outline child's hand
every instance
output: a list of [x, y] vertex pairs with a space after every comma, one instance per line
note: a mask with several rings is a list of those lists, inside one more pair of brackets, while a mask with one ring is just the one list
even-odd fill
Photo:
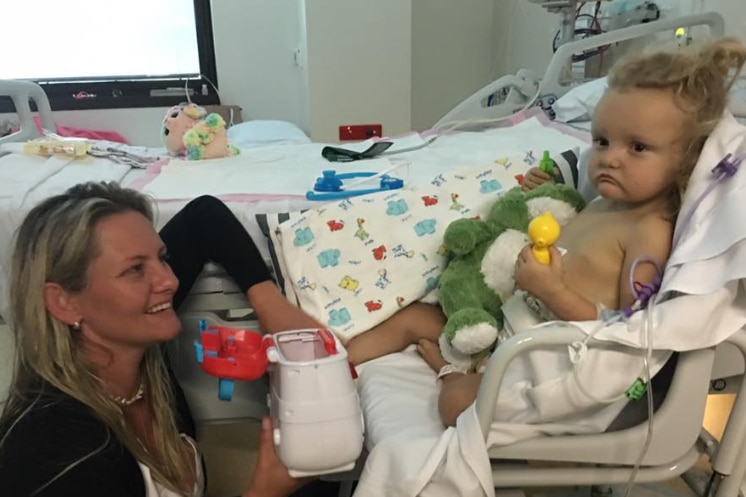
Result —
[[523, 178], [521, 185], [522, 191], [528, 191], [532, 190], [541, 185], [545, 183], [553, 181], [554, 178], [548, 174], [537, 167], [532, 167], [526, 174]]
[[559, 251], [553, 246], [549, 248], [550, 254], [550, 264], [543, 264], [536, 260], [530, 245], [526, 245], [519, 254], [516, 261], [515, 270], [515, 280], [517, 287], [527, 292], [536, 298], [543, 300], [546, 295], [557, 291], [564, 286], [563, 278], [562, 257]]

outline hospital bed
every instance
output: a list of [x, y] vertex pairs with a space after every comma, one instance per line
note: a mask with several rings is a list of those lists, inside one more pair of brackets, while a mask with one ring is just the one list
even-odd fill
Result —
[[[406, 481], [411, 464], [424, 463], [412, 474], [420, 478], [422, 466], [449, 467], [423, 448], [432, 446], [447, 454], [460, 448], [449, 445], [460, 438], [452, 431], [445, 436], [434, 408], [437, 391], [434, 375], [411, 350], [372, 362], [360, 369], [359, 387], [368, 426], [368, 444], [371, 454], [359, 491], [361, 495], [373, 495], [374, 484], [382, 479]], [[499, 121], [496, 129], [477, 133], [447, 134], [431, 142], [428, 134], [403, 137], [400, 150], [423, 147], [414, 152], [405, 152], [351, 166], [382, 171], [398, 166], [397, 172], [407, 176], [409, 185], [423, 185], [435, 174], [457, 171], [469, 165], [469, 160], [494, 162], [495, 152], [484, 156], [470, 156], [456, 146], [464, 138], [473, 151], [475, 143], [495, 142], [509, 150], [505, 155], [523, 153], [540, 134], [546, 142], [540, 146], [558, 152], [573, 146], [587, 145], [587, 136], [551, 122], [540, 111], [530, 109]], [[209, 266], [189, 297], [181, 314], [185, 326], [182, 340], [175, 344], [175, 366], [199, 421], [219, 422], [258, 416], [265, 411], [264, 397], [265, 385], [261, 382], [238, 384], [233, 403], [217, 401], [217, 382], [201, 374], [191, 358], [191, 342], [196, 335], [197, 319], [206, 318], [210, 323], [231, 320], [235, 309], [247, 310], [233, 324], [252, 325], [251, 314], [243, 297], [218, 268]], [[640, 448], [640, 427], [597, 435], [575, 435], [568, 437], [541, 437], [514, 444], [499, 444], [489, 449], [489, 456], [501, 459], [559, 459], [580, 462], [587, 460], [603, 464], [633, 465]], [[301, 195], [328, 162], [309, 156], [307, 169], [292, 169], [284, 179], [293, 186], [273, 184], [277, 192], [263, 191], [237, 196], [230, 192], [217, 190], [257, 242], [265, 237], [255, 217], [274, 218], [279, 213], [298, 212], [313, 205]], [[688, 419], [675, 421], [690, 435], [699, 426], [713, 362], [713, 346], [702, 350], [682, 352], [665, 400], [657, 412], [656, 430], [669, 425], [671, 413], [688, 412]], [[187, 188], [182, 197], [171, 195], [168, 185], [153, 187], [154, 181], [164, 179], [165, 173], [146, 181], [151, 171], [108, 167], [97, 161], [96, 175], [88, 179], [115, 179], [142, 189], [155, 197], [160, 227], [194, 194]], [[60, 178], [75, 166], [61, 165], [59, 174], [40, 182], [37, 177], [18, 184], [25, 190], [0, 195], [0, 206], [11, 223], [0, 226], [3, 241], [33, 202], [64, 187], [74, 177]], [[501, 487], [525, 484], [527, 479], [546, 484], [617, 482], [628, 472], [594, 469], [568, 477], [564, 471], [553, 474], [494, 471], [494, 480], [478, 482]], [[532, 344], [556, 344], [559, 340], [572, 341], [576, 335], [536, 331], [503, 345], [490, 363], [488, 374], [498, 385], [513, 356]], [[684, 442], [669, 450], [656, 446], [649, 450], [642, 464], [655, 466], [651, 471], [640, 470], [640, 479], [660, 479], [678, 472], [692, 461], [691, 446], [679, 454]], [[269, 167], [294, 167], [281, 156], [284, 147], [295, 157], [318, 155], [321, 144], [297, 143], [289, 145], [255, 147], [251, 156]], [[472, 430], [484, 443], [498, 390], [485, 383], [474, 408]], [[742, 461], [727, 453], [743, 442], [744, 428], [734, 421], [726, 437], [730, 444], [720, 448], [721, 473], [739, 480]], [[413, 449], [411, 462], [382, 472], [376, 464], [387, 449], [405, 455]], [[734, 334], [730, 357], [735, 361], [727, 376], [738, 377], [743, 370], [742, 346]], [[556, 444], [577, 444], [578, 450], [575, 458], [566, 450], [559, 458]], [[449, 495], [438, 491], [439, 479], [435, 478], [423, 495]], [[704, 20], [717, 30], [717, 20], [707, 15]], [[0, 156], [0, 170], [13, 163]], [[677, 394], [684, 388], [692, 388], [686, 399]], [[266, 258], [270, 260], [270, 249], [259, 243]], [[610, 424], [620, 413], [606, 413]], [[420, 158], [428, 159], [427, 167], [418, 168]], [[46, 127], [51, 119], [42, 112], [42, 119]], [[31, 94], [34, 99], [45, 100], [43, 94]], [[25, 95], [15, 105], [22, 108]], [[605, 452], [607, 460], [592, 450]], [[673, 470], [668, 463], [680, 460]], [[402, 409], [411, 416], [398, 416]], [[702, 17], [685, 22], [703, 22]], [[514, 429], [526, 430], [520, 422]], [[391, 457], [398, 465], [402, 459]], [[0, 255], [7, 256], [7, 246]]]
[[[442, 137], [432, 143], [432, 136], [413, 133], [395, 139], [389, 154], [361, 162], [331, 164], [321, 156], [322, 144], [314, 143], [288, 126], [280, 126], [276, 123], [244, 123], [254, 127], [249, 138], [235, 133], [243, 124], [230, 129], [229, 136], [242, 146], [243, 154], [235, 158], [216, 161], [200, 172], [196, 180], [190, 176], [195, 164], [173, 161], [166, 167], [133, 168], [104, 158], [89, 158], [84, 161], [69, 161], [64, 158], [38, 158], [19, 153], [24, 140], [39, 136], [28, 104], [29, 98], [37, 102], [44, 127], [53, 130], [54, 125], [45, 96], [34, 84], [19, 82], [2, 82], [0, 93], [12, 94], [21, 122], [20, 133], [0, 139], [0, 263], [6, 272], [13, 234], [27, 211], [38, 201], [80, 181], [93, 180], [117, 181], [141, 190], [155, 199], [157, 228], [161, 227], [191, 199], [207, 192], [222, 198], [256, 242], [269, 266], [273, 269], [271, 248], [266, 241], [279, 221], [290, 215], [320, 204], [306, 199], [305, 194], [323, 170], [332, 167], [341, 172], [364, 171], [380, 172], [389, 170], [405, 179], [407, 185], [427, 183], [439, 172], [455, 171], [476, 163], [494, 164], [497, 151], [524, 152], [537, 146], [535, 135], [552, 131], [542, 142], [542, 148], [556, 152], [588, 144], [568, 130], [558, 132], [540, 113], [515, 125], [507, 120], [494, 138], [483, 134], [463, 135], [470, 141], [459, 146], [457, 137]], [[198, 422], [229, 422], [249, 418], [257, 418], [266, 413], [266, 385], [264, 381], [237, 383], [233, 402], [220, 401], [217, 396], [217, 380], [202, 373], [193, 355], [193, 341], [198, 335], [199, 320], [204, 319], [209, 324], [226, 324], [256, 329], [256, 323], [245, 297], [220, 267], [208, 263], [180, 309], [184, 332], [171, 346], [172, 362]], [[102, 144], [141, 155], [161, 156], [164, 150], [108, 144]], [[7, 276], [0, 280], [0, 315], [7, 316]], [[513, 182], [512, 168], [501, 166]], [[225, 181], [223, 173], [232, 175], [233, 181]], [[230, 190], [237, 184], [249, 185], [237, 190]], [[282, 283], [282, 273], [277, 271], [276, 278]], [[347, 148], [369, 146], [350, 144]], [[542, 150], [536, 149], [534, 155], [538, 157]], [[286, 174], [278, 175], [277, 170], [284, 170]]]

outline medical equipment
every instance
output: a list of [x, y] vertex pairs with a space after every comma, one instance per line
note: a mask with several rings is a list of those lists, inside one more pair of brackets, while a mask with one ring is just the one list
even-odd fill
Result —
[[[333, 170], [324, 170], [321, 175], [315, 182], [313, 189], [306, 193], [306, 198], [310, 200], [329, 200], [340, 199], [382, 191], [395, 190], [403, 187], [403, 180], [384, 174], [372, 172], [363, 172], [343, 173], [339, 174]], [[375, 179], [380, 177], [379, 187], [375, 188], [351, 189], [347, 189], [344, 184], [344, 180], [355, 178]]]
[[[636, 25], [559, 45], [541, 80], [528, 70], [521, 69], [514, 75], [506, 75], [490, 83], [470, 96], [449, 112], [434, 125], [433, 129], [464, 127], [494, 123], [532, 106], [539, 106], [553, 119], [552, 107], [558, 98], [571, 89], [574, 83], [567, 70], [568, 64], [574, 54], [584, 53], [601, 47], [639, 38], [661, 32], [704, 25], [709, 28], [710, 36], [714, 38], [722, 37], [724, 33], [724, 19], [719, 14], [713, 12], [698, 15], [659, 20]], [[505, 94], [506, 98], [497, 105], [487, 105], [490, 95]], [[556, 2], [546, 1], [547, 6], [567, 7], [571, 2], [560, 1]]]
[[[571, 42], [575, 39], [575, 21], [579, 10], [577, 5], [579, 0], [528, 0], [532, 3], [537, 4], [552, 13], [560, 14], [561, 18], [559, 32], [555, 42], [556, 46]], [[601, 1], [596, 4], [600, 5]]]

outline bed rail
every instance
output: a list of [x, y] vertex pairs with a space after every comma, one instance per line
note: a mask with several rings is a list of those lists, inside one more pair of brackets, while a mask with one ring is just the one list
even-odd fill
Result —
[[20, 127], [18, 131], [0, 138], [0, 143], [26, 141], [40, 136], [35, 123], [29, 101], [34, 101], [38, 110], [42, 125], [45, 130], [56, 131], [56, 127], [53, 120], [51, 108], [47, 96], [41, 87], [33, 82], [10, 80], [0, 80], [0, 96], [7, 96], [11, 98], [20, 121]]
[[558, 97], [565, 93], [568, 85], [562, 83], [562, 76], [572, 55], [581, 53], [616, 43], [627, 41], [666, 31], [673, 31], [679, 28], [689, 28], [701, 26], [708, 26], [711, 38], [719, 38], [724, 35], [725, 25], [723, 17], [715, 12], [704, 13], [704, 14], [659, 20], [650, 23], [640, 24], [565, 44], [559, 47], [550, 61], [539, 87], [539, 99], [547, 95]]
[[[573, 54], [577, 54], [612, 44], [639, 38], [649, 35], [679, 28], [689, 28], [701, 26], [708, 26], [711, 37], [718, 38], [724, 36], [724, 19], [720, 14], [713, 12], [703, 14], [660, 20], [612, 31], [599, 35], [568, 43], [559, 47], [550, 61], [544, 76], [541, 80], [523, 68], [515, 75], [506, 75], [490, 83], [467, 98], [437, 122], [432, 129], [446, 130], [481, 123], [486, 125], [490, 122], [506, 118], [526, 108], [538, 105], [545, 109], [550, 109], [554, 102], [569, 90], [570, 84], [562, 81], [562, 77]], [[494, 95], [506, 95], [505, 99], [497, 105], [485, 105], [489, 98]]]

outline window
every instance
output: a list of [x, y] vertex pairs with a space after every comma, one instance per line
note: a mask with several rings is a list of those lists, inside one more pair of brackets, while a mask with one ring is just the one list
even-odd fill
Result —
[[[124, 2], [103, 2], [99, 0], [14, 0], [3, 5], [3, 39], [12, 40], [4, 50], [0, 67], [0, 79], [22, 79], [35, 81], [43, 87], [49, 97], [53, 110], [104, 108], [169, 106], [186, 100], [188, 90], [193, 101], [203, 104], [218, 103], [216, 71], [209, 0], [128, 0]], [[0, 112], [13, 109], [9, 98], [0, 102]]]

